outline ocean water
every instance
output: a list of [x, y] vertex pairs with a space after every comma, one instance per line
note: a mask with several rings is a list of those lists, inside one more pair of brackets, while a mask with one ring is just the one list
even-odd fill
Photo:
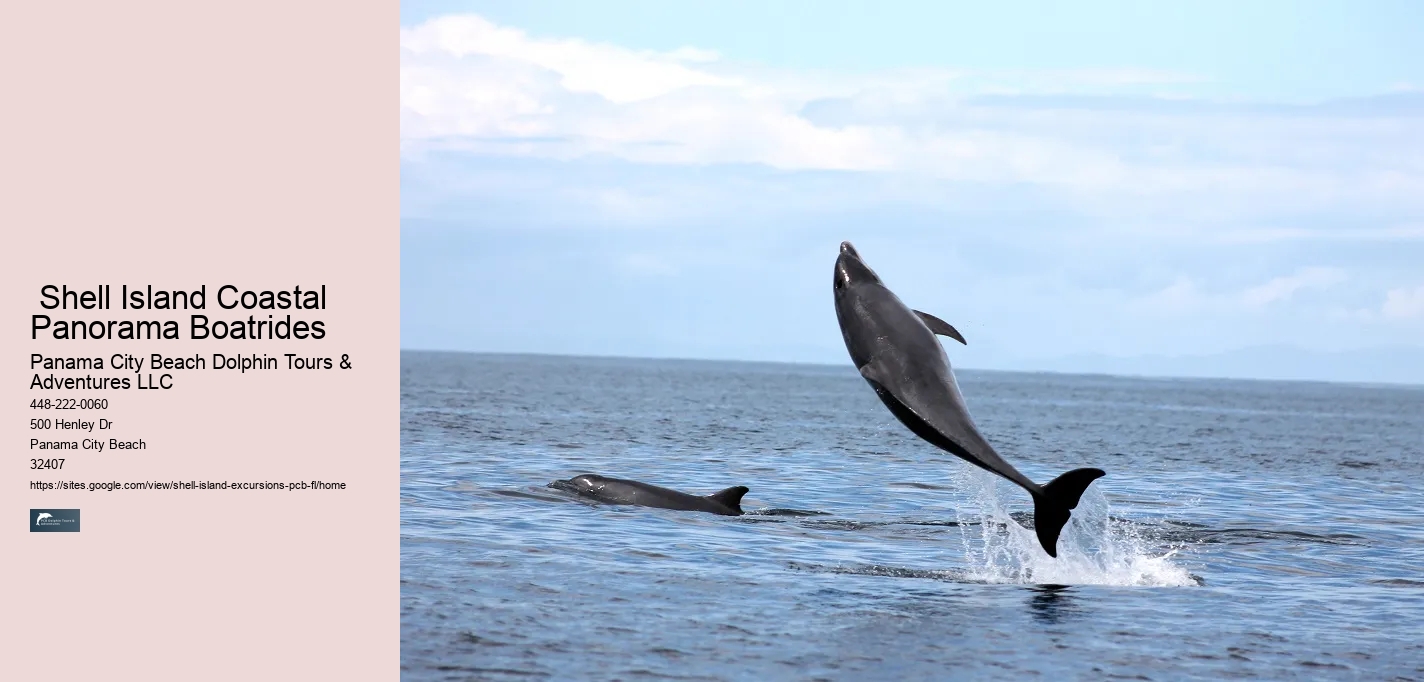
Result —
[[[1042, 483], [1071, 468], [1094, 465], [1108, 471], [1086, 493], [1051, 560], [1019, 522], [1031, 522], [1031, 502], [1025, 492], [922, 442], [895, 420], [850, 365], [834, 366], [404, 352], [401, 391], [401, 660], [406, 680], [1190, 679], [1424, 679], [1424, 388], [957, 371], [961, 387], [980, 430], [1019, 471]], [[750, 487], [741, 517], [595, 504], [545, 487], [581, 472], [631, 478], [703, 495], [736, 484]]]

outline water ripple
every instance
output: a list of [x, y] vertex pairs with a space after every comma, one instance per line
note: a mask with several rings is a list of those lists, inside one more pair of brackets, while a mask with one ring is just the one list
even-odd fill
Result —
[[[1063, 533], [1058, 560], [1046, 557], [1033, 537], [1031, 505], [1023, 491], [926, 445], [899, 425], [849, 367], [421, 353], [403, 353], [401, 392], [401, 630], [403, 679], [939, 679], [949, 670], [965, 678], [1417, 678], [1424, 674], [1424, 505], [1416, 504], [1424, 460], [1424, 391], [1334, 385], [960, 372], [960, 383], [983, 432], [1024, 474], [1041, 481], [1078, 466], [1102, 466], [1109, 474], [1092, 485]], [[588, 471], [707, 493], [740, 482], [750, 487], [741, 517], [593, 504], [544, 488], [545, 483]]]

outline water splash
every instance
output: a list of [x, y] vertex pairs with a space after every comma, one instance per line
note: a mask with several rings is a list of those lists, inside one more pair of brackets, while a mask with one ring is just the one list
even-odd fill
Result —
[[[1193, 586], [1201, 582], [1185, 568], [1172, 561], [1184, 547], [1177, 545], [1165, 549], [1145, 536], [1141, 526], [1114, 522], [1110, 516], [1110, 506], [1096, 483], [1086, 491], [1057, 542], [1058, 558], [1049, 557], [1042, 549], [1032, 529], [1024, 527], [1010, 515], [1000, 500], [1001, 478], [983, 470], [966, 468], [953, 474], [968, 496], [958, 512], [968, 578], [991, 583], [1080, 585]], [[1012, 494], [1023, 495], [1016, 487]]]

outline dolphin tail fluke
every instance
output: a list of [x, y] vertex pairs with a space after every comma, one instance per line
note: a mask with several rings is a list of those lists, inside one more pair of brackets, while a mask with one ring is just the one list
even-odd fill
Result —
[[1057, 557], [1056, 543], [1062, 529], [1071, 516], [1071, 510], [1076, 508], [1083, 493], [1092, 482], [1105, 474], [1104, 470], [1093, 468], [1080, 468], [1065, 473], [1043, 486], [1041, 494], [1034, 495], [1035, 514], [1034, 523], [1036, 535], [1043, 549], [1052, 557]]

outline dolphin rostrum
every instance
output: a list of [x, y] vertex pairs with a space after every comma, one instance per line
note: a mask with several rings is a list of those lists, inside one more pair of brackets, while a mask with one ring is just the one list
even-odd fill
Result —
[[592, 474], [583, 474], [570, 479], [551, 482], [548, 487], [563, 490], [611, 504], [624, 504], [690, 511], [699, 511], [732, 516], [744, 514], [739, 503], [749, 489], [744, 486], [735, 486], [707, 496], [698, 496], [637, 481], [605, 477]]
[[856, 367], [895, 417], [922, 439], [965, 460], [1014, 482], [1029, 492], [1034, 502], [1035, 533], [1045, 552], [1056, 558], [1056, 541], [1087, 486], [1105, 472], [1095, 468], [1074, 469], [1040, 487], [1004, 460], [977, 430], [969, 414], [937, 334], [966, 343], [962, 335], [949, 324], [929, 314], [910, 309], [869, 268], [849, 242], [842, 242], [834, 273], [834, 297], [837, 316], [848, 351]]

